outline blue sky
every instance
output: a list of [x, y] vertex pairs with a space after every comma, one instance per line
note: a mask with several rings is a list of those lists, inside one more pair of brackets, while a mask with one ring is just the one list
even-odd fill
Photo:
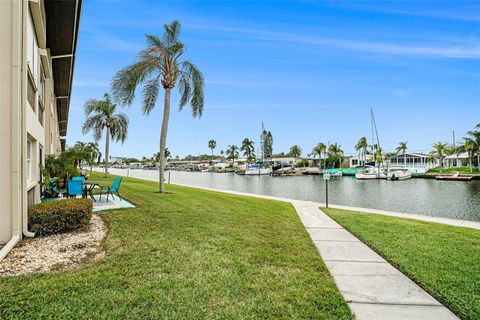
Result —
[[[88, 98], [100, 98], [109, 91], [111, 78], [118, 70], [134, 61], [137, 52], [145, 47], [144, 35], [148, 33], [160, 35], [164, 24], [176, 19], [182, 23], [182, 40], [187, 47], [185, 58], [192, 60], [205, 73], [205, 113], [200, 120], [192, 118], [189, 108], [177, 113], [178, 95], [174, 89], [167, 146], [174, 155], [210, 153], [207, 144], [209, 139], [217, 140], [217, 153], [230, 144], [240, 144], [245, 136], [258, 142], [262, 120], [274, 136], [274, 152], [286, 152], [294, 144], [300, 145], [306, 155], [317, 142], [338, 142], [347, 154], [354, 153], [354, 146], [361, 135], [371, 139], [369, 107], [374, 107], [382, 148], [392, 151], [400, 141], [408, 141], [409, 151], [428, 151], [435, 141], [452, 141], [452, 129], [460, 137], [480, 121], [480, 2], [444, 1], [402, 2], [346, 1], [208, 1], [101, 1], [85, 0], [81, 20], [69, 120], [67, 143], [71, 145], [77, 140], [92, 141], [91, 135], [82, 136], [83, 105]], [[141, 114], [139, 99], [132, 107], [121, 108], [130, 118], [128, 140], [123, 144], [111, 144], [111, 156], [150, 156], [158, 150], [163, 104], [160, 98], [155, 109], [147, 118]]]

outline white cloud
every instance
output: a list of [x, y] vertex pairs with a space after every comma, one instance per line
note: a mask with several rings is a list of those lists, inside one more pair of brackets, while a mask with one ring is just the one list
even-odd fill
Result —
[[240, 28], [208, 25], [198, 25], [194, 28], [218, 31], [237, 35], [242, 34], [252, 38], [270, 41], [278, 41], [295, 43], [348, 49], [356, 51], [369, 52], [394, 55], [421, 56], [426, 57], [455, 58], [480, 58], [480, 46], [477, 41], [469, 41], [468, 44], [464, 43], [458, 43], [453, 44], [447, 43], [440, 45], [419, 45], [397, 44], [371, 41], [351, 40], [290, 33], [267, 31], [261, 31], [257, 29]]

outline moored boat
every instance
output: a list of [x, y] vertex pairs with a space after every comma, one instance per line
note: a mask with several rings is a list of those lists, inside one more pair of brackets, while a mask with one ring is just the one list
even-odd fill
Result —
[[435, 176], [435, 179], [439, 180], [456, 181], [471, 181], [473, 178], [473, 176], [463, 176], [458, 173], [456, 173], [452, 175], [439, 175]]
[[403, 180], [410, 179], [412, 176], [411, 170], [398, 168], [393, 168], [392, 170], [391, 168], [387, 174], [387, 179], [390, 180]]
[[261, 165], [257, 164], [253, 164], [249, 166], [248, 167], [245, 171], [245, 175], [269, 175], [272, 173], [272, 169], [270, 168], [266, 168]]
[[370, 167], [361, 172], [355, 174], [356, 179], [362, 180], [381, 179], [385, 179], [388, 177], [387, 176], [383, 170], [380, 170], [376, 168]]

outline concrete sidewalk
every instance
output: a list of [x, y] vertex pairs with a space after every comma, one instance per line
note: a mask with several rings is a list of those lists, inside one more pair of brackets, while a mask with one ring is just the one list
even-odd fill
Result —
[[317, 204], [303, 201], [291, 200], [304, 225], [333, 277], [336, 284], [358, 320], [401, 320], [430, 320], [458, 319], [452, 312], [442, 305], [407, 277], [392, 266], [380, 256], [320, 210]]
[[238, 192], [184, 185], [184, 186], [231, 194], [283, 201], [292, 203], [333, 278], [337, 286], [352, 310], [357, 320], [451, 320], [458, 319], [455, 315], [402, 273], [396, 269], [380, 256], [319, 209], [320, 203]]

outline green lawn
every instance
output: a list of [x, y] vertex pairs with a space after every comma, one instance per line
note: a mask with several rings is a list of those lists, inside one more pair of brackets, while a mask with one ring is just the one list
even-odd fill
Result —
[[438, 173], [445, 174], [452, 174], [457, 172], [460, 174], [480, 174], [480, 171], [479, 171], [477, 166], [473, 166], [471, 172], [469, 167], [458, 167], [452, 168], [436, 167], [431, 169], [426, 173], [431, 174], [440, 174]]
[[480, 231], [476, 230], [408, 219], [372, 214], [354, 212], [329, 208], [322, 210], [368, 245], [430, 293], [463, 319], [480, 319]]
[[[291, 205], [286, 203], [217, 193], [167, 185], [167, 194], [158, 194], [156, 183], [128, 178], [122, 184], [121, 193], [127, 200], [137, 204], [137, 208], [103, 212], [101, 216], [108, 222], [110, 230], [104, 245], [107, 251], [105, 259], [87, 265], [80, 269], [51, 274], [0, 278], [0, 319], [32, 319], [45, 318], [68, 319], [140, 319], [256, 319], [260, 318], [281, 319], [352, 319], [349, 308], [341, 296], [319, 255]], [[90, 180], [102, 181], [97, 173]]]

